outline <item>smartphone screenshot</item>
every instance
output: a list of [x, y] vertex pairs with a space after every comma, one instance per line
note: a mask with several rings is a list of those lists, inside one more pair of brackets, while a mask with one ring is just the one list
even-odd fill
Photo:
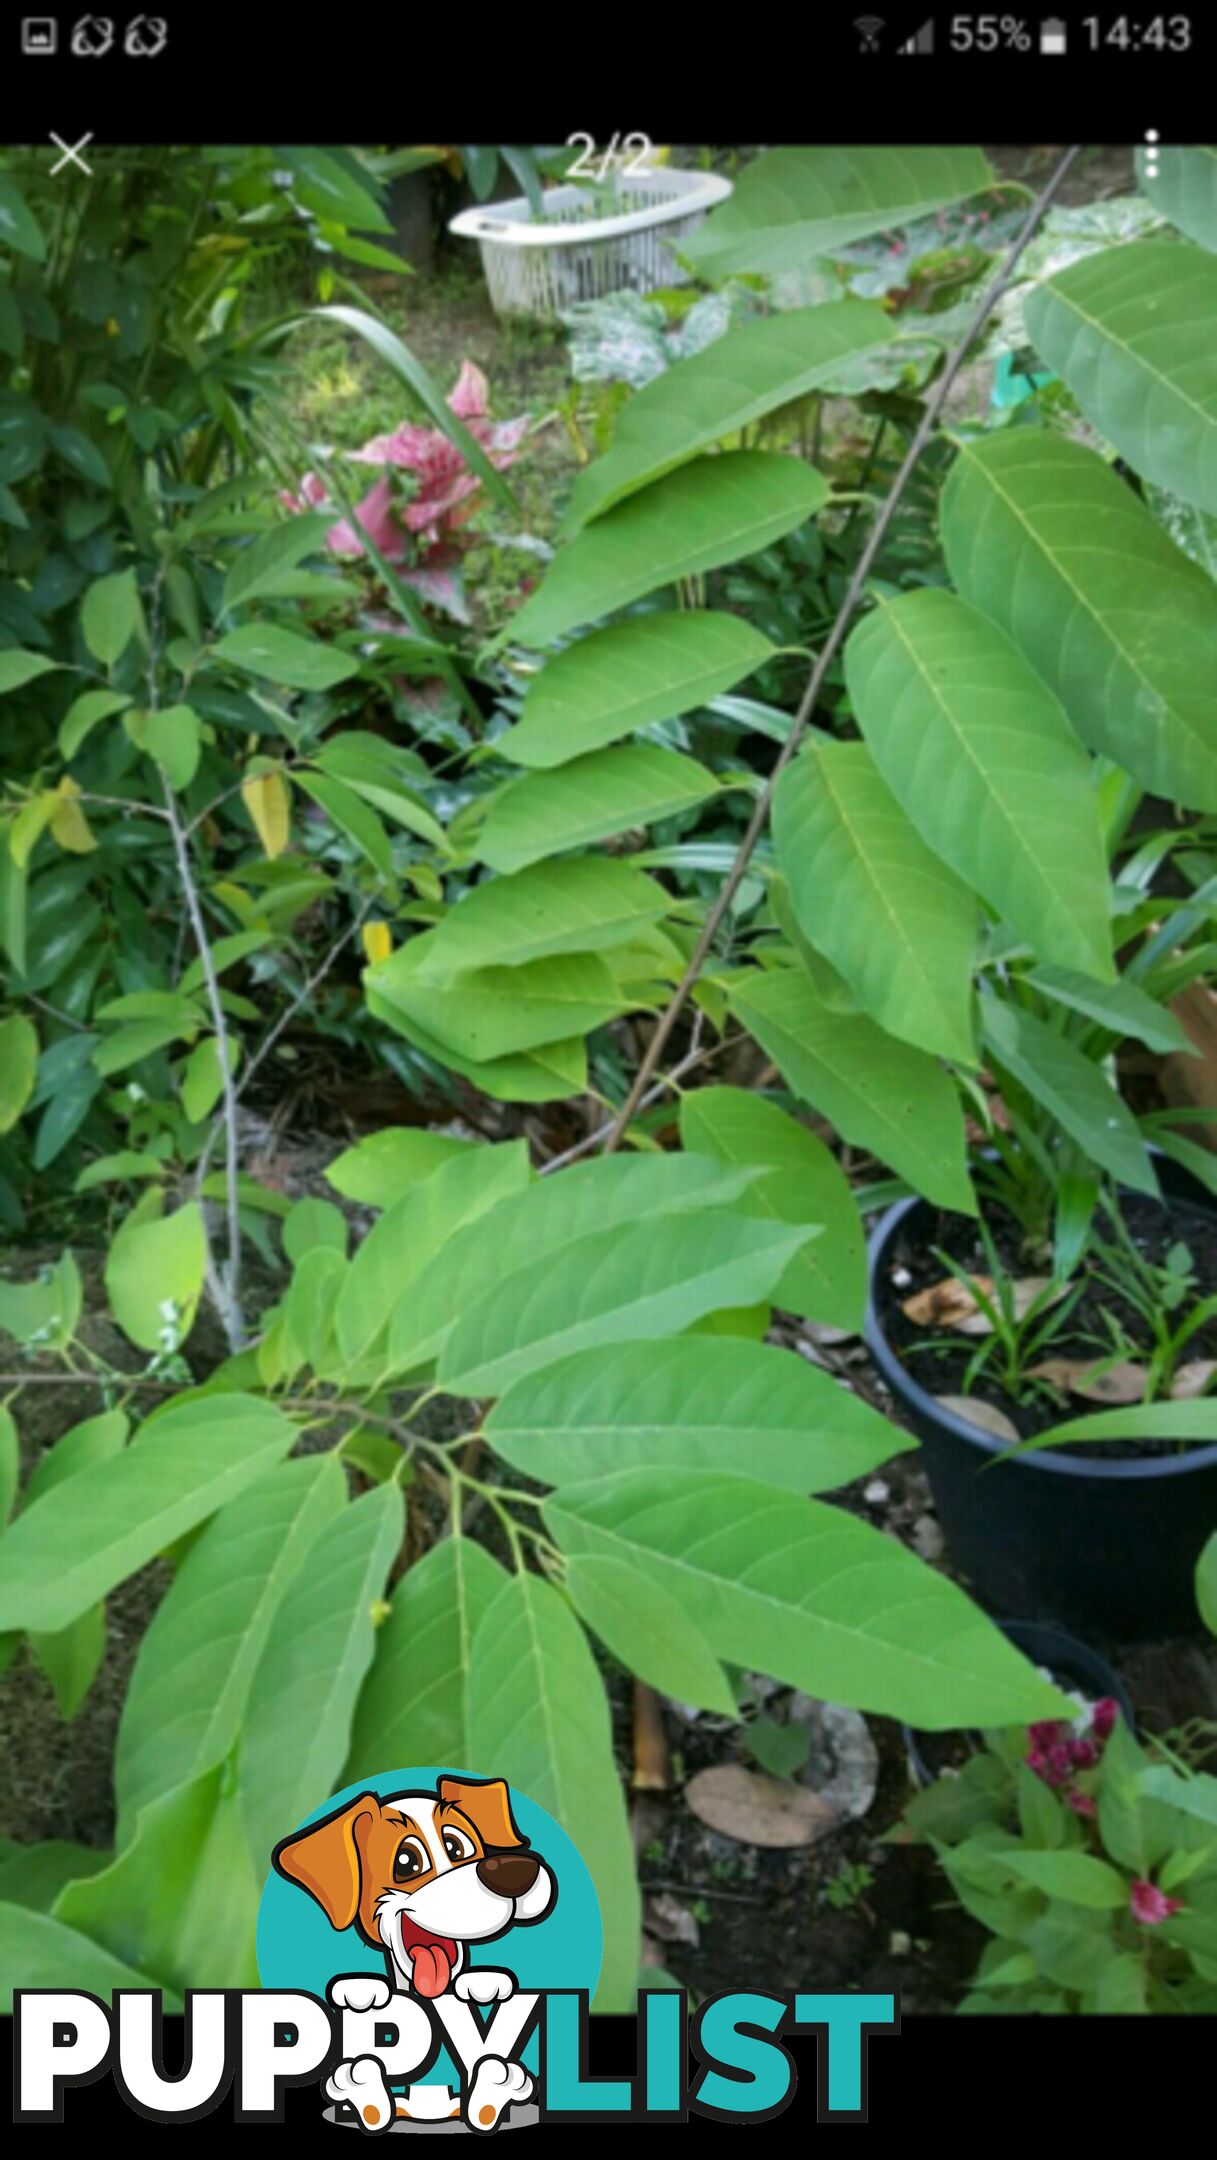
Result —
[[801, 20], [279, 21], [166, 9], [8, 14], [0, 31], [0, 2006], [17, 2126], [85, 2136], [251, 2124], [364, 2138], [623, 2123], [696, 2139], [706, 2128], [930, 2121], [967, 2070], [1092, 2133], [1159, 2119], [1217, 2016], [1217, 149], [1197, 142], [1217, 33], [1204, 13], [820, 12]]

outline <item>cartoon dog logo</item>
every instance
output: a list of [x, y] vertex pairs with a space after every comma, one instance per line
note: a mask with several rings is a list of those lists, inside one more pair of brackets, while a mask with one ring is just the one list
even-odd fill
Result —
[[[539, 1923], [552, 1911], [558, 1894], [555, 1876], [514, 1824], [507, 1785], [502, 1779], [474, 1780], [443, 1776], [434, 1791], [409, 1791], [383, 1797], [369, 1791], [323, 1820], [281, 1841], [272, 1855], [276, 1871], [313, 1897], [338, 1932], [355, 1925], [363, 1940], [386, 1954], [387, 1981], [365, 1973], [334, 1978], [327, 1992], [335, 2007], [360, 2013], [387, 2009], [396, 1994], [432, 2002], [449, 1994], [465, 2004], [498, 2004], [516, 1993], [516, 1977], [509, 1971], [468, 1964], [468, 1946], [498, 1939], [515, 1925]], [[378, 2057], [370, 2054], [340, 2062], [326, 2082], [326, 2093], [370, 2132], [383, 2132], [397, 2120], [419, 2121], [462, 2116], [471, 2129], [493, 2130], [508, 2105], [528, 2100], [534, 2081], [520, 2064], [483, 2052], [462, 2103], [445, 2085], [413, 2083], [401, 2098], [391, 2096]]]

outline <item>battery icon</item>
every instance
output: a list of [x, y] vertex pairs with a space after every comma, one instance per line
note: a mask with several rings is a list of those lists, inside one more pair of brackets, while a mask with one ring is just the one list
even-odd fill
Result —
[[1067, 24], [1062, 19], [1050, 18], [1040, 23], [1039, 49], [1042, 55], [1065, 55], [1067, 48]]

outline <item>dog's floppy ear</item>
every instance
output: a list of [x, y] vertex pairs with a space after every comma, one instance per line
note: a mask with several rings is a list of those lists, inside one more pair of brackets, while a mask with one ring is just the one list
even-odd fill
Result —
[[473, 1824], [486, 1848], [518, 1847], [529, 1843], [518, 1830], [511, 1814], [508, 1786], [504, 1780], [469, 1781], [443, 1776], [437, 1785], [441, 1803], [459, 1808]]
[[361, 1859], [362, 1834], [357, 1841], [357, 1825], [361, 1833], [382, 1813], [378, 1795], [366, 1792], [343, 1809], [280, 1842], [272, 1854], [273, 1865], [281, 1875], [303, 1888], [321, 1906], [334, 1929], [342, 1932], [352, 1924], [358, 1912], [362, 1888]]

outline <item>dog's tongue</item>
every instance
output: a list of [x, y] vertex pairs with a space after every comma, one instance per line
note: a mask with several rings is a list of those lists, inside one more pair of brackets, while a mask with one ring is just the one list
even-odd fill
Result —
[[427, 1998], [434, 1998], [443, 1994], [449, 1984], [456, 1961], [457, 1947], [454, 1940], [435, 1936], [419, 1927], [408, 1915], [402, 1915], [403, 1947], [410, 1958], [412, 1984], [419, 1994]]

